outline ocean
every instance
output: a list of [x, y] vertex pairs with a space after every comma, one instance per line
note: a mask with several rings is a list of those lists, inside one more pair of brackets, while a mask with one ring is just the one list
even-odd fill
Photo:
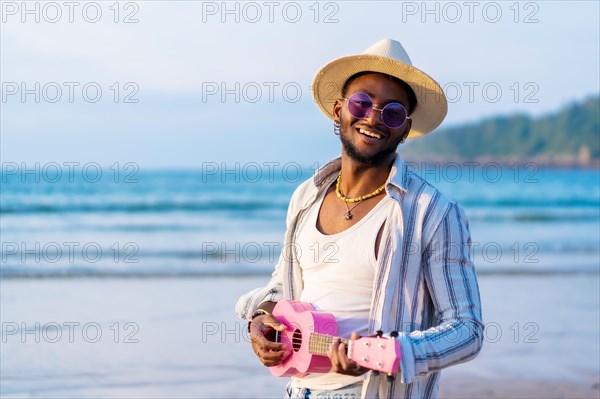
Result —
[[[2, 246], [1, 277], [50, 276], [177, 276], [186, 275], [259, 274], [269, 272], [281, 249], [287, 207], [290, 196], [299, 183], [313, 175], [314, 168], [302, 168], [298, 164], [274, 165], [253, 163], [228, 165], [211, 163], [196, 171], [142, 171], [132, 164], [66, 170], [65, 166], [32, 168], [29, 172], [3, 170], [0, 202]], [[598, 170], [538, 169], [533, 163], [504, 168], [496, 164], [474, 165], [464, 164], [411, 165], [418, 173], [464, 207], [470, 222], [473, 258], [480, 273], [581, 272], [598, 272], [600, 256], [600, 176]]]
[[[250, 349], [245, 323], [235, 318], [233, 308], [239, 295], [265, 282], [281, 249], [288, 200], [296, 186], [315, 171], [295, 164], [273, 166], [269, 164], [226, 165], [211, 163], [196, 171], [143, 171], [131, 164], [68, 170], [64, 165], [21, 171], [18, 166], [3, 169], [0, 200], [1, 220], [0, 311], [1, 324], [0, 391], [3, 398], [61, 398], [134, 397], [231, 398], [282, 397], [286, 380], [273, 377], [261, 366]], [[441, 382], [442, 392], [466, 392], [462, 384], [481, 388], [469, 397], [494, 397], [493, 387], [512, 388], [511, 397], [597, 397], [600, 369], [600, 176], [599, 170], [540, 169], [531, 164], [509, 167], [464, 164], [412, 165], [417, 172], [463, 206], [469, 219], [473, 243], [472, 252], [479, 278], [485, 327], [484, 347], [476, 360], [444, 370]]]

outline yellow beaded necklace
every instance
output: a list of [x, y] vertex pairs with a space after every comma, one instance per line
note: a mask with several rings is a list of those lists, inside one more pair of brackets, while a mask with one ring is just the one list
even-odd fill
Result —
[[341, 170], [337, 178], [336, 187], [336, 193], [338, 198], [347, 203], [353, 203], [362, 201], [368, 199], [377, 195], [384, 191], [385, 187], [385, 183], [374, 191], [368, 194], [358, 197], [350, 198], [346, 197], [342, 194], [340, 189], [341, 177]]

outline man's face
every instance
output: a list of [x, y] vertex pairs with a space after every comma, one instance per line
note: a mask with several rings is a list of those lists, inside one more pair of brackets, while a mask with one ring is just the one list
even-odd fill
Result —
[[[401, 140], [408, 135], [411, 125], [410, 119], [401, 128], [389, 129], [381, 120], [381, 112], [373, 110], [367, 118], [359, 119], [352, 116], [348, 109], [348, 101], [338, 100], [334, 106], [334, 117], [340, 121], [341, 127], [340, 137], [345, 154], [353, 160], [366, 165], [377, 165], [391, 160]], [[354, 93], [361, 92], [369, 94], [373, 101], [374, 107], [381, 109], [390, 102], [399, 102], [408, 109], [409, 99], [408, 94], [402, 86], [385, 75], [376, 73], [370, 73], [358, 77], [352, 81], [348, 88], [345, 98], [350, 98]], [[363, 131], [371, 132], [370, 136]], [[372, 137], [373, 133], [379, 137]]]

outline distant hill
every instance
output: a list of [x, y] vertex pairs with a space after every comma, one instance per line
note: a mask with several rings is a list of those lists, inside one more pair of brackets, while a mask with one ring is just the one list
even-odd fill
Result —
[[409, 160], [449, 161], [454, 160], [491, 160], [508, 162], [530, 160], [548, 164], [570, 166], [594, 166], [599, 164], [600, 158], [600, 96], [572, 104], [556, 112], [535, 119], [525, 114], [493, 117], [479, 122], [445, 128], [419, 139], [409, 142], [400, 152]]

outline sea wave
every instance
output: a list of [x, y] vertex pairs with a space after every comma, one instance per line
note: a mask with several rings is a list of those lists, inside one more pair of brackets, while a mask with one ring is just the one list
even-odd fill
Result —
[[513, 208], [546, 207], [569, 208], [575, 207], [584, 208], [593, 208], [598, 209], [600, 206], [600, 202], [598, 199], [576, 198], [502, 198], [492, 199], [478, 198], [476, 199], [465, 199], [457, 201], [463, 206], [468, 207], [490, 207]]
[[110, 203], [100, 202], [78, 203], [74, 204], [68, 203], [25, 203], [3, 204], [0, 208], [0, 212], [4, 214], [41, 214], [64, 213], [157, 213], [180, 212], [240, 211], [271, 210], [287, 210], [287, 203], [275, 201], [237, 200], [211, 200], [207, 201], [173, 202], [169, 201], [145, 202], [120, 202]]
[[[115, 201], [105, 200], [100, 197], [93, 201], [62, 202], [34, 201], [3, 201], [0, 210], [1, 214], [44, 214], [67, 213], [157, 213], [180, 212], [209, 212], [216, 211], [239, 212], [270, 210], [286, 210], [288, 206], [288, 201], [283, 199], [258, 200], [245, 198], [241, 199], [222, 199], [174, 201], [165, 199], [156, 201], [138, 200]], [[457, 201], [467, 209], [485, 208], [508, 209], [548, 208], [569, 209], [580, 208], [596, 210], [600, 208], [600, 201], [596, 199], [466, 199]], [[560, 218], [571, 216], [551, 215], [546, 212], [538, 216], [533, 216], [533, 219]], [[532, 216], [524, 215], [515, 216], [515, 221], [524, 218], [528, 221]]]
[[[84, 251], [75, 251], [71, 254], [52, 252], [52, 248], [38, 248], [30, 247], [24, 252], [23, 247], [14, 246], [4, 253], [0, 269], [0, 278], [84, 277], [186, 277], [268, 275], [272, 272], [274, 264], [278, 258], [281, 247], [274, 243], [263, 246], [256, 243], [223, 245], [219, 243], [211, 243], [200, 248], [162, 249], [142, 249], [125, 246], [121, 249], [111, 250], [115, 247], [104, 248], [90, 255]], [[473, 259], [476, 265], [478, 274], [506, 274], [599, 273], [598, 260], [600, 253], [599, 244], [591, 242], [567, 243], [541, 242], [533, 246], [517, 248], [507, 243], [494, 246], [494, 251], [488, 252], [483, 245], [474, 246]]]
[[537, 210], [533, 212], [515, 212], [511, 213], [497, 212], [491, 212], [487, 210], [484, 212], [470, 212], [467, 208], [467, 214], [470, 222], [478, 221], [483, 222], [515, 222], [520, 223], [543, 222], [598, 222], [600, 219], [600, 211], [580, 212], [576, 210], [569, 210], [569, 212], [556, 212], [555, 210], [541, 211]]
[[[245, 267], [193, 268], [138, 269], [111, 269], [87, 267], [53, 268], [26, 268], [17, 265], [13, 266], [3, 266], [0, 270], [0, 278], [5, 279], [73, 278], [195, 278], [218, 277], [230, 277], [241, 278], [255, 276], [263, 276], [268, 279], [272, 272], [272, 266], [260, 266], [256, 265]], [[566, 274], [570, 275], [580, 273], [598, 275], [600, 271], [597, 265], [583, 265], [566, 267], [550, 266], [528, 267], [529, 268], [500, 266], [486, 267], [477, 267], [477, 275], [555, 275]]]

